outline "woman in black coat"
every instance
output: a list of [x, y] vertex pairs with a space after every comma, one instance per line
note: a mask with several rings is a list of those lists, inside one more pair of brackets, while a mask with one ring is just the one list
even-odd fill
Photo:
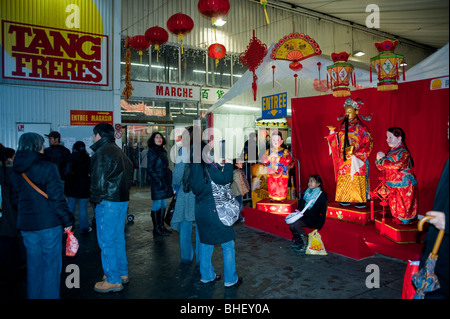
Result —
[[293, 235], [293, 243], [290, 248], [299, 253], [305, 253], [307, 246], [307, 236], [304, 227], [313, 228], [319, 230], [321, 229], [325, 222], [328, 202], [326, 193], [322, 189], [322, 178], [318, 175], [311, 175], [308, 180], [308, 188], [302, 195], [298, 203], [298, 210], [304, 210], [303, 216], [295, 222], [289, 225], [289, 227]]
[[78, 202], [78, 206], [80, 222], [80, 229], [81, 233], [86, 233], [92, 230], [89, 224], [87, 207], [90, 195], [90, 157], [86, 150], [86, 146], [84, 142], [78, 140], [73, 146], [72, 152], [69, 156], [65, 172], [65, 195], [67, 196], [69, 209], [74, 216], [77, 202]]
[[[44, 298], [59, 299], [60, 283], [62, 266], [63, 236], [63, 230], [71, 230], [74, 222], [73, 216], [70, 212], [66, 203], [63, 184], [57, 166], [45, 159], [43, 146], [44, 142], [43, 137], [35, 133], [24, 133], [19, 140], [18, 150], [15, 157], [13, 167], [14, 172], [11, 176], [12, 190], [12, 204], [18, 207], [18, 217], [17, 226], [21, 231], [27, 253], [27, 294], [30, 299], [39, 299]], [[23, 173], [42, 191], [46, 193], [48, 198], [44, 197], [25, 180]]]
[[154, 229], [152, 234], [166, 236], [171, 232], [164, 227], [164, 216], [168, 198], [173, 197], [174, 193], [172, 187], [172, 172], [169, 167], [169, 161], [167, 152], [163, 146], [167, 144], [162, 134], [158, 132], [154, 132], [148, 140], [148, 151], [147, 155], [148, 159], [147, 166], [147, 179], [149, 182], [151, 190], [151, 198], [153, 202], [151, 211], [151, 215]]
[[[211, 186], [211, 179], [217, 184], [225, 185], [232, 182], [233, 176], [233, 166], [231, 162], [221, 166], [213, 162], [213, 158], [205, 154], [210, 152], [204, 152], [204, 157], [199, 154], [195, 154], [192, 147], [191, 152], [192, 164], [186, 165], [183, 180], [185, 187], [185, 191], [192, 190], [195, 196], [195, 218], [198, 229], [201, 244], [200, 247], [200, 264], [201, 282], [206, 283], [221, 279], [221, 276], [215, 273], [212, 263], [212, 257], [214, 245], [220, 244], [223, 252], [224, 282], [225, 286], [229, 287], [238, 285], [242, 282], [242, 278], [238, 278], [235, 263], [235, 252], [234, 245], [235, 233], [232, 226], [225, 226], [220, 220], [217, 213]], [[207, 145], [203, 144], [202, 150], [208, 149]], [[208, 145], [212, 150], [212, 141]]]

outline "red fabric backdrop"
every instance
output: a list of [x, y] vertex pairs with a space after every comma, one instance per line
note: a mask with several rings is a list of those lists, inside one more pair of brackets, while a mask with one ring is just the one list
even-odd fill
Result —
[[[413, 157], [419, 190], [419, 214], [423, 214], [432, 208], [436, 188], [445, 162], [449, 155], [448, 125], [449, 115], [449, 89], [430, 90], [430, 79], [412, 82], [400, 83], [398, 91], [381, 92], [374, 88], [352, 91], [351, 99], [361, 98], [365, 104], [360, 110], [360, 114], [373, 117], [369, 123], [361, 119], [368, 127], [373, 138], [373, 148], [369, 158], [370, 164], [370, 184], [372, 191], [379, 183], [380, 173], [375, 165], [376, 152], [381, 151], [385, 153], [389, 150], [386, 141], [386, 132], [389, 127], [396, 126], [403, 128], [406, 135], [406, 143]], [[327, 193], [330, 201], [334, 201], [336, 187], [332, 162], [327, 141], [323, 138], [330, 132], [326, 126], [330, 125], [338, 127], [340, 123], [336, 118], [343, 116], [344, 111], [343, 104], [347, 98], [337, 98], [330, 94], [322, 96], [292, 99], [292, 155], [300, 160], [301, 186], [303, 192], [307, 185], [307, 178], [312, 174], [318, 174], [323, 178], [324, 189]]]

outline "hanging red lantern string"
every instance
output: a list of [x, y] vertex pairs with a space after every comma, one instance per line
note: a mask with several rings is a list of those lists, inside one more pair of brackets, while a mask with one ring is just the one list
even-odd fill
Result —
[[158, 26], [154, 26], [146, 30], [145, 35], [145, 37], [150, 44], [154, 46], [157, 53], [157, 62], [159, 62], [159, 47], [164, 44], [168, 41], [169, 35], [167, 31], [165, 29]]
[[210, 45], [208, 49], [208, 56], [213, 59], [215, 59], [215, 64], [217, 68], [219, 61], [219, 59], [220, 59], [224, 58], [226, 54], [226, 49], [224, 45], [217, 43], [213, 43], [215, 44]]
[[199, 0], [198, 5], [198, 9], [201, 14], [211, 19], [211, 23], [214, 29], [215, 41], [217, 41], [216, 32], [216, 21], [220, 18], [222, 18], [226, 16], [230, 8], [229, 0]]
[[184, 52], [183, 47], [183, 35], [185, 35], [191, 32], [194, 26], [194, 21], [189, 16], [182, 13], [178, 13], [173, 15], [168, 19], [167, 23], [167, 27], [170, 32], [178, 36], [178, 40], [181, 41], [181, 54], [185, 53]]
[[143, 51], [148, 49], [150, 45], [150, 44], [146, 39], [144, 35], [135, 35], [137, 36], [133, 36], [130, 40], [130, 43], [131, 47], [139, 52], [140, 60], [141, 65], [142, 63], [142, 59]]

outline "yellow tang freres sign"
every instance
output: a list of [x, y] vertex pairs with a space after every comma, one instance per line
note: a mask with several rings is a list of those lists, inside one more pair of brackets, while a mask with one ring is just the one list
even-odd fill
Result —
[[[107, 35], [103, 35], [103, 22], [93, 0], [66, 1], [62, 0], [36, 0], [20, 1], [2, 0], [1, 8], [2, 12], [1, 30], [3, 54], [3, 78], [8, 79], [57, 82], [64, 83], [104, 86], [109, 86], [108, 65], [108, 56], [109, 40]], [[8, 11], [4, 10], [7, 5], [11, 6]]]

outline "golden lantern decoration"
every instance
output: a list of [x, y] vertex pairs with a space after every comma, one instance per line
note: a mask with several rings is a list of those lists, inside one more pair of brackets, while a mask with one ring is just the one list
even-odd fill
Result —
[[[397, 81], [399, 78], [399, 67], [403, 60], [403, 55], [395, 54], [394, 51], [399, 41], [386, 40], [380, 43], [376, 41], [375, 45], [379, 53], [380, 54], [370, 59], [370, 81], [372, 81], [372, 68], [374, 68], [378, 75], [377, 91], [389, 91], [398, 89], [398, 85]], [[403, 79], [405, 73], [403, 69]]]
[[333, 97], [345, 97], [351, 95], [349, 85], [351, 81], [356, 86], [354, 75], [353, 73], [354, 67], [352, 64], [348, 63], [349, 54], [346, 52], [341, 52], [339, 53], [332, 53], [331, 57], [335, 64], [327, 67], [327, 87], [330, 86], [333, 92]]

